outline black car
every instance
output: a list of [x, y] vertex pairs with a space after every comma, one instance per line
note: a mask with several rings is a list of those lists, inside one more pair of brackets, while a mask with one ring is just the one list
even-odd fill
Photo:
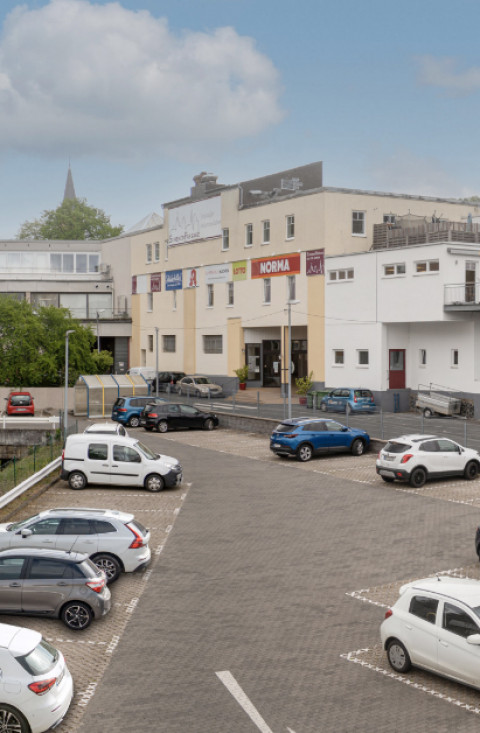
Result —
[[[165, 392], [169, 392], [175, 384], [176, 385], [177, 381], [181, 379], [187, 375], [183, 372], [175, 371], [176, 372], [168, 371], [160, 372], [159, 371], [157, 379], [150, 380], [151, 390], [152, 392], [161, 391]], [[158, 380], [158, 390], [156, 389]]]
[[192, 406], [179, 403], [148, 404], [144, 409], [140, 417], [140, 425], [144, 427], [147, 431], [155, 430], [164, 433], [170, 430], [182, 428], [195, 428], [208, 430], [212, 430], [219, 425], [218, 417], [213, 413], [202, 411]]

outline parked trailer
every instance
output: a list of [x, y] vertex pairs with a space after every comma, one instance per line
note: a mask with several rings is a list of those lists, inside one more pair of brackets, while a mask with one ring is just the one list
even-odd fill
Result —
[[461, 408], [461, 400], [457, 398], [452, 397], [439, 393], [434, 393], [430, 392], [429, 394], [423, 393], [418, 393], [416, 403], [416, 407], [421, 410], [422, 410], [425, 417], [431, 417], [436, 414], [444, 415], [448, 416], [460, 414]]

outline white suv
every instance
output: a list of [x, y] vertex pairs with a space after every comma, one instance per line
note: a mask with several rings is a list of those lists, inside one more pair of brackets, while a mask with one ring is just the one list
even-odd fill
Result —
[[13, 523], [0, 524], [0, 550], [23, 548], [38, 548], [80, 552], [88, 554], [92, 561], [105, 572], [108, 584], [114, 582], [122, 571], [131, 572], [145, 568], [151, 560], [151, 552], [148, 544], [151, 533], [130, 514], [108, 509], [72, 508], [55, 508]]
[[466, 448], [447, 438], [431, 435], [406, 435], [390, 440], [379, 453], [376, 463], [376, 471], [384, 481], [391, 482], [395, 480], [406, 481], [414, 488], [421, 488], [427, 479], [455, 476], [462, 476], [466, 479], [471, 480], [476, 478], [480, 471], [480, 454], [475, 450]]

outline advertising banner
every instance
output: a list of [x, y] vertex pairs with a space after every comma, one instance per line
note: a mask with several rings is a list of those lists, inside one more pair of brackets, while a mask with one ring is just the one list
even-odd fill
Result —
[[205, 284], [211, 284], [223, 282], [227, 282], [231, 280], [230, 269], [230, 263], [226, 263], [219, 265], [213, 265], [205, 266]]
[[175, 290], [182, 289], [182, 269], [177, 269], [179, 270], [167, 271], [165, 274], [165, 290]]
[[168, 245], [173, 246], [183, 244], [191, 241], [216, 237], [220, 237], [222, 232], [221, 225], [221, 196], [211, 198], [174, 208], [168, 208]]
[[150, 289], [152, 293], [155, 292], [161, 292], [161, 273], [152, 273], [150, 277]]
[[324, 249], [317, 250], [306, 251], [306, 276], [317, 275], [324, 275]]
[[147, 287], [147, 275], [138, 275], [136, 276], [132, 276], [132, 294], [143, 294], [148, 292]]
[[236, 281], [247, 280], [247, 260], [243, 260], [232, 263], [232, 280]]
[[300, 274], [300, 253], [278, 256], [251, 260], [251, 278], [267, 278], [284, 275]]
[[199, 287], [199, 268], [190, 268], [185, 271], [185, 281], [184, 286], [186, 289], [190, 288]]

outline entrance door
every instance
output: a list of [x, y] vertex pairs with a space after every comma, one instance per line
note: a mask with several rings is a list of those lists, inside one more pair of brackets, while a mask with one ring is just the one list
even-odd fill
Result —
[[263, 342], [263, 386], [279, 386], [281, 381], [281, 359], [280, 340], [267, 340]]
[[389, 349], [389, 389], [404, 389], [406, 384], [405, 373], [405, 349], [397, 350]]
[[470, 303], [475, 302], [475, 291], [476, 269], [476, 263], [472, 261], [466, 261], [465, 278], [465, 302]]

